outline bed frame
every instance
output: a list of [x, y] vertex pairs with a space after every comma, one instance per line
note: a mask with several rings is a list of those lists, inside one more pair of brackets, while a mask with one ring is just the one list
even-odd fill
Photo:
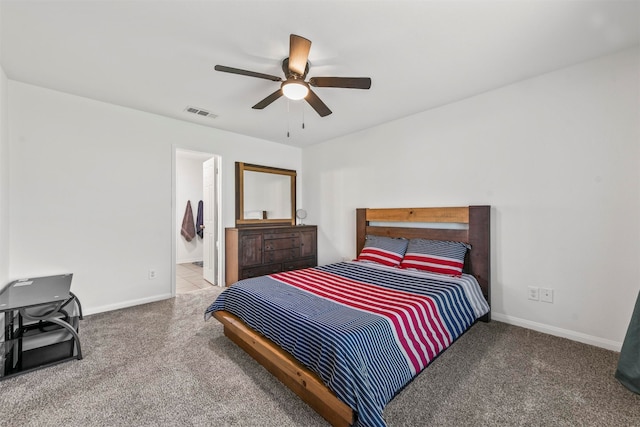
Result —
[[[467, 207], [419, 208], [356, 209], [356, 244], [357, 254], [363, 248], [366, 235], [460, 241], [469, 243], [472, 247], [465, 260], [465, 272], [474, 275], [478, 281], [486, 299], [490, 302], [490, 206], [471, 206]], [[355, 419], [353, 411], [330, 390], [325, 386], [321, 379], [274, 343], [250, 328], [234, 315], [224, 310], [212, 313], [224, 326], [225, 335], [255, 359], [317, 412], [334, 426], [351, 426]], [[424, 228], [426, 224], [464, 224], [462, 228], [449, 229], [443, 228]], [[480, 319], [484, 321], [490, 321], [490, 313]], [[421, 223], [419, 228], [410, 227], [411, 223]], [[396, 227], [397, 223], [407, 223], [408, 226]], [[394, 223], [390, 227], [383, 223]]]

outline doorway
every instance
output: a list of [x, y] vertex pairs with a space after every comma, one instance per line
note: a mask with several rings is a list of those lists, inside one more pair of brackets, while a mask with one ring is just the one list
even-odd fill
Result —
[[[172, 295], [202, 290], [221, 283], [219, 240], [221, 219], [220, 212], [220, 185], [219, 172], [220, 156], [212, 153], [189, 150], [174, 147], [173, 178], [173, 222], [174, 234], [172, 256], [174, 261], [173, 272]], [[187, 231], [183, 236], [182, 229], [184, 224]]]

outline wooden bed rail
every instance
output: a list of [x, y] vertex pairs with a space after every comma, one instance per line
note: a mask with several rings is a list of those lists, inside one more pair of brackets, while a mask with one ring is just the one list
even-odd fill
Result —
[[353, 424], [355, 418], [352, 409], [339, 399], [322, 381], [317, 375], [307, 369], [288, 353], [271, 341], [250, 328], [234, 315], [226, 311], [216, 311], [212, 315], [223, 324], [225, 335], [263, 366], [324, 418], [333, 426], [347, 427]]

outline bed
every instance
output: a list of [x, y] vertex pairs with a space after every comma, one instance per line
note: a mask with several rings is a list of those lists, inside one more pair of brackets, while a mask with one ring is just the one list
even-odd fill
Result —
[[[279, 273], [241, 281], [226, 289], [205, 311], [205, 320], [213, 316], [224, 325], [225, 335], [247, 352], [333, 425], [385, 426], [382, 414], [385, 405], [434, 359], [478, 320], [489, 321], [490, 281], [490, 206], [470, 206], [445, 208], [356, 209], [356, 235], [357, 259], [308, 269]], [[455, 228], [440, 228], [441, 223], [454, 224]], [[442, 257], [438, 256], [441, 246], [447, 249]], [[427, 262], [422, 252], [430, 254]]]

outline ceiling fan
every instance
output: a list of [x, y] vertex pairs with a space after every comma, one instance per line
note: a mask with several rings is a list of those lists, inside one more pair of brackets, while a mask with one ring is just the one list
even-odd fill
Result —
[[219, 65], [215, 65], [215, 70], [230, 73], [265, 79], [281, 83], [281, 87], [252, 107], [254, 109], [263, 109], [282, 96], [295, 100], [305, 99], [320, 116], [324, 117], [332, 113], [323, 101], [311, 90], [310, 86], [317, 87], [325, 87], [367, 89], [371, 88], [371, 79], [367, 77], [311, 77], [306, 83], [305, 79], [309, 71], [308, 57], [312, 41], [294, 34], [290, 34], [290, 48], [289, 57], [283, 60], [282, 67], [286, 79], [271, 75]]

